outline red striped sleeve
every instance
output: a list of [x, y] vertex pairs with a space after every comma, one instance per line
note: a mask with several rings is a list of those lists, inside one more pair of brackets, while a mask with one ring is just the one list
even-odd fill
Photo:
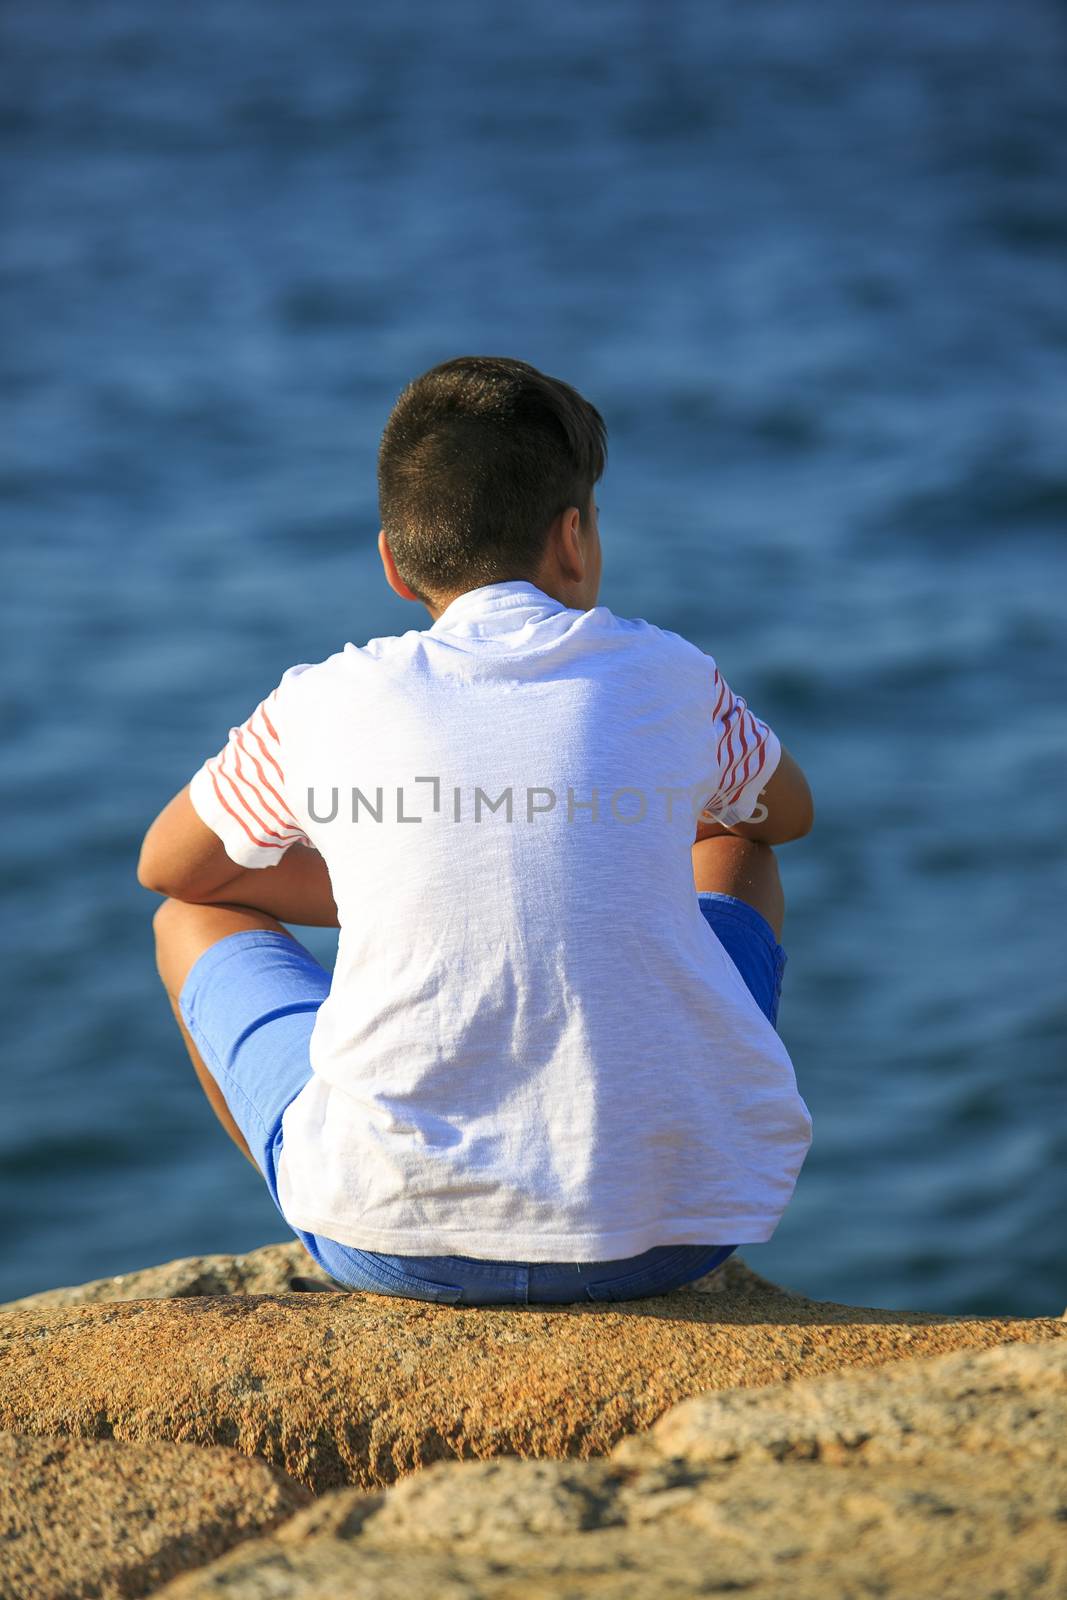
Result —
[[228, 746], [216, 760], [216, 774], [256, 828], [259, 833], [266, 836], [269, 841], [280, 844], [283, 840], [283, 835], [273, 830], [250, 799], [244, 788], [227, 765], [227, 758], [231, 756], [232, 746]]
[[[724, 791], [732, 788], [741, 776], [741, 788], [754, 773], [750, 770], [752, 760], [765, 742], [766, 730], [749, 710], [744, 709], [738, 719], [738, 734], [741, 750], [737, 758], [727, 770], [721, 786]], [[736, 703], [744, 708], [744, 700]]]
[[258, 838], [252, 831], [242, 816], [228, 803], [219, 786], [218, 780], [209, 762], [207, 768], [211, 778], [214, 792], [222, 809], [236, 822], [252, 844], [261, 848], [270, 848], [269, 841]]
[[[759, 789], [754, 788], [760, 778], [767, 782], [777, 762], [778, 743], [772, 730], [751, 711], [743, 697], [734, 695], [716, 667], [712, 682], [713, 708], [711, 720], [713, 730], [718, 731], [715, 753], [715, 765], [718, 776], [718, 787], [705, 803], [705, 814], [725, 816], [741, 801], [741, 809], [750, 814], [758, 798]], [[771, 770], [767, 770], [769, 755], [772, 759]]]
[[725, 742], [725, 754], [721, 759], [720, 771], [724, 772], [723, 788], [730, 784], [753, 739], [751, 731], [751, 714], [746, 713], [746, 702], [742, 699], [735, 699], [727, 722], [727, 732], [720, 744], [720, 755]]
[[271, 738], [278, 744], [280, 744], [279, 737], [266, 712], [265, 706], [261, 704], [258, 710]]
[[235, 746], [230, 743], [217, 759], [217, 773], [260, 832], [274, 842], [294, 842], [300, 835], [300, 828], [286, 828], [283, 822], [283, 833], [272, 828], [263, 813], [265, 811], [272, 816], [272, 820], [279, 821], [262, 802], [262, 798], [253, 785], [248, 784], [236, 764]]
[[[254, 753], [248, 749], [244, 741], [243, 730], [235, 730], [234, 745], [235, 768], [244, 783], [256, 794], [260, 804], [269, 815], [285, 829], [298, 832], [302, 831], [283, 797], [269, 780]], [[244, 755], [254, 768], [259, 781], [257, 785], [247, 774], [240, 759]], [[265, 797], [263, 789], [270, 795], [284, 814], [280, 814]]]
[[751, 772], [746, 772], [737, 786], [727, 797], [727, 804], [733, 804], [737, 799], [751, 780], [762, 771], [766, 763], [767, 747], [767, 738], [763, 737], [758, 743], [758, 759], [755, 766]]
[[[190, 783], [190, 799], [201, 818], [219, 837], [228, 855], [240, 866], [260, 868], [276, 864], [293, 844], [311, 842], [286, 794], [283, 738], [286, 725], [286, 700], [275, 688], [268, 702], [261, 701], [242, 725], [230, 729], [230, 737], [218, 754], [205, 761]], [[306, 669], [289, 669], [294, 675]], [[287, 674], [279, 687], [285, 690]]]
[[277, 741], [272, 745], [256, 726], [256, 718], [261, 714], [261, 708], [257, 708], [256, 712], [250, 717], [245, 725], [245, 729], [251, 738], [255, 740], [259, 752], [263, 758], [275, 770], [279, 782], [284, 784], [285, 776], [278, 758], [280, 751], [280, 745]]

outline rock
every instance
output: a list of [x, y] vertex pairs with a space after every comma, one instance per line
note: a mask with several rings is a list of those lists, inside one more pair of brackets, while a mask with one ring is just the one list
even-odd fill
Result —
[[629, 1465], [680, 1457], [705, 1464], [792, 1459], [834, 1461], [860, 1456], [865, 1464], [889, 1460], [923, 1462], [935, 1451], [967, 1452], [978, 1458], [987, 1450], [1053, 1464], [1067, 1453], [1062, 1421], [1067, 1417], [1067, 1343], [1056, 1341], [1050, 1345], [1006, 1344], [983, 1351], [966, 1351], [922, 1363], [899, 1362], [877, 1371], [806, 1384], [697, 1396], [672, 1408], [646, 1434], [624, 1439], [612, 1454]]
[[[19, 1433], [225, 1445], [263, 1458], [318, 1493], [347, 1484], [374, 1489], [435, 1461], [498, 1457], [583, 1458], [603, 1455], [626, 1435], [646, 1430], [679, 1401], [712, 1389], [750, 1388], [959, 1349], [1064, 1338], [1067, 1324], [1058, 1319], [968, 1319], [913, 1312], [870, 1310], [811, 1301], [777, 1288], [736, 1262], [713, 1295], [688, 1290], [637, 1301], [544, 1307], [455, 1307], [362, 1293], [240, 1293], [0, 1309], [0, 1427]], [[173, 1263], [167, 1270], [170, 1287], [186, 1279]]]
[[653, 1600], [743, 1590], [748, 1600], [818, 1600], [876, 1595], [885, 1600], [1059, 1600], [1067, 1587], [1067, 1343], [1052, 1340], [906, 1362], [836, 1378], [693, 1398], [668, 1412], [645, 1438], [628, 1438], [606, 1460], [442, 1462], [377, 1496], [350, 1489], [328, 1494], [275, 1531], [166, 1586], [158, 1600], [257, 1600], [269, 1594], [296, 1600], [407, 1600], [417, 1591], [452, 1600]]
[[[159, 1299], [240, 1293], [272, 1294], [308, 1290], [332, 1290], [355, 1293], [326, 1275], [297, 1239], [238, 1255], [217, 1255], [176, 1259], [167, 1263], [74, 1286], [51, 1289], [0, 1304], [0, 1311], [150, 1298]], [[785, 1293], [760, 1277], [735, 1256], [686, 1287], [691, 1292], [719, 1292], [731, 1285], [760, 1286], [764, 1292]]]
[[267, 1247], [242, 1255], [217, 1255], [176, 1259], [168, 1263], [75, 1286], [47, 1290], [0, 1305], [0, 1312], [21, 1308], [37, 1308], [149, 1298], [158, 1299], [240, 1293], [281, 1293], [290, 1291], [295, 1283], [327, 1289], [334, 1288], [334, 1281], [325, 1275], [297, 1239]]
[[129, 1597], [148, 1595], [177, 1574], [213, 1560], [240, 1541], [273, 1528], [310, 1500], [308, 1491], [265, 1464], [221, 1448], [202, 1449], [169, 1443], [125, 1444], [64, 1438], [29, 1438], [0, 1433], [0, 1594], [7, 1600], [70, 1600], [80, 1596]]

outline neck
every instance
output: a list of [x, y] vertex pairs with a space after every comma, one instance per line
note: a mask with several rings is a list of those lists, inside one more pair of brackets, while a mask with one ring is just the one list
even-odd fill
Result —
[[[569, 606], [572, 602], [566, 596], [557, 592], [555, 587], [539, 578], [523, 576], [488, 580], [493, 583], [513, 581], [518, 582], [529, 582], [551, 598], [558, 600], [562, 604]], [[446, 597], [437, 597], [423, 601], [434, 623], [450, 604], [462, 594], [470, 592], [475, 588], [485, 587], [489, 585], [477, 584], [466, 590], [460, 590]]]

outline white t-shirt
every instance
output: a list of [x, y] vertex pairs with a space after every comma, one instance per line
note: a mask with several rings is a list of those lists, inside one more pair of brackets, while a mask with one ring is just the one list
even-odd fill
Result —
[[464, 592], [427, 628], [346, 647], [317, 664], [295, 666], [191, 782], [192, 803], [238, 865], [268, 868], [296, 841], [314, 846], [326, 861], [341, 923], [335, 973], [310, 1038], [311, 1079], [285, 1111], [277, 1190], [288, 1222], [358, 1248], [404, 1255], [452, 1254], [517, 1261], [615, 1261], [660, 1245], [750, 1243], [769, 1239], [790, 1199], [812, 1132], [788, 1054], [698, 907], [690, 853], [700, 806], [726, 824], [747, 820], [782, 754], [777, 737], [728, 688], [711, 657], [677, 634], [599, 607], [571, 610], [527, 581], [511, 580]]

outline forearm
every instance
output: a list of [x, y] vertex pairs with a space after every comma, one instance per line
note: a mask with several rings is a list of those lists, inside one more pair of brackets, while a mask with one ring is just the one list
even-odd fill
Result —
[[228, 855], [219, 836], [201, 820], [191, 805], [188, 785], [173, 798], [150, 826], [142, 846], [137, 876], [143, 886], [165, 896], [191, 904], [237, 904], [265, 912], [284, 922], [307, 926], [338, 927], [337, 913], [325, 861], [317, 851], [302, 843], [293, 843], [272, 866], [242, 867]]
[[277, 865], [265, 868], [235, 869], [234, 876], [210, 891], [192, 896], [175, 896], [200, 904], [239, 904], [274, 915], [280, 922], [303, 926], [335, 927], [339, 925], [336, 905], [324, 859], [314, 850], [299, 844], [291, 846]]
[[779, 845], [805, 836], [812, 828], [814, 817], [814, 807], [810, 788], [803, 772], [784, 746], [773, 774], [759, 794], [757, 806], [750, 821], [727, 826], [702, 815], [698, 820], [695, 844], [703, 839], [728, 835], [768, 845]]
[[707, 818], [699, 817], [694, 842], [699, 843], [710, 838], [727, 837], [747, 839], [753, 842], [767, 842], [762, 837], [762, 823], [737, 824], [730, 827]]
[[697, 819], [694, 843], [699, 843], [708, 838], [731, 836], [732, 830], [713, 820], [701, 816]]

